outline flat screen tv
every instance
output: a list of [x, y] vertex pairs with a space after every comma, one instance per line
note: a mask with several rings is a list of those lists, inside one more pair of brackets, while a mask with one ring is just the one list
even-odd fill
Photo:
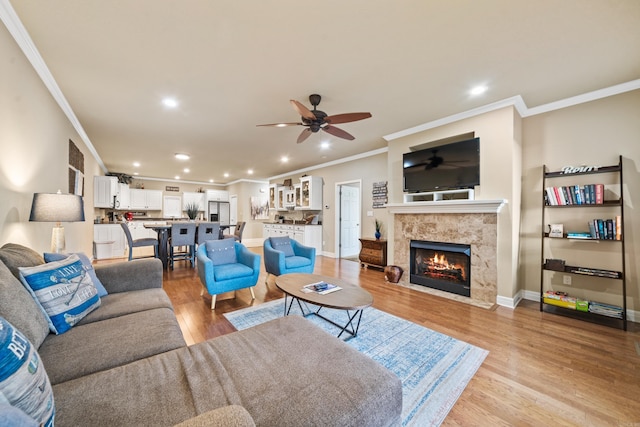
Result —
[[435, 146], [403, 154], [403, 172], [404, 192], [413, 193], [472, 188], [480, 184], [479, 179], [480, 171], [479, 138], [475, 138], [443, 145]]

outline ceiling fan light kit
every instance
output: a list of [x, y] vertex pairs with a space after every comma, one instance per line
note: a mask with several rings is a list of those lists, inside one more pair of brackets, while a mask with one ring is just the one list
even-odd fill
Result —
[[295, 100], [290, 100], [291, 104], [301, 117], [301, 122], [264, 124], [256, 126], [270, 126], [277, 127], [294, 126], [298, 125], [307, 127], [300, 133], [297, 139], [297, 143], [301, 143], [307, 139], [311, 134], [322, 130], [334, 136], [348, 140], [354, 140], [356, 137], [341, 129], [332, 125], [337, 124], [346, 123], [366, 119], [372, 117], [371, 113], [365, 112], [347, 113], [329, 116], [324, 112], [316, 108], [319, 104], [321, 100], [321, 96], [317, 94], [313, 94], [309, 96], [309, 101], [313, 107], [311, 111], [301, 103]]

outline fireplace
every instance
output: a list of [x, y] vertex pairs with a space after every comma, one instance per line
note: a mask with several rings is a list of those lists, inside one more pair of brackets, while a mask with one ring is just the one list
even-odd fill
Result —
[[410, 283], [424, 286], [464, 296], [470, 297], [471, 249], [469, 245], [441, 242], [435, 242], [419, 240], [410, 240]]

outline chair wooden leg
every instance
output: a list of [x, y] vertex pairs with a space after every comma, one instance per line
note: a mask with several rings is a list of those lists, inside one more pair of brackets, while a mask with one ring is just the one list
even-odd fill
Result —
[[252, 299], [253, 300], [255, 300], [255, 296], [254, 291], [252, 286], [251, 288], [249, 288], [251, 293]]
[[265, 280], [265, 284], [268, 285], [268, 280], [270, 273], [267, 273], [266, 276]]
[[201, 290], [200, 296], [203, 296], [204, 295], [204, 291], [205, 291], [203, 287]]
[[212, 295], [211, 310], [214, 310], [215, 309], [216, 299], [217, 295]]

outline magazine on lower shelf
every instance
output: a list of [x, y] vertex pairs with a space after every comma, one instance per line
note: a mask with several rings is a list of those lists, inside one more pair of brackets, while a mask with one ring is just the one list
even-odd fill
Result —
[[337, 291], [341, 290], [342, 288], [336, 285], [326, 282], [322, 281], [306, 285], [300, 290], [305, 293], [310, 293], [314, 292], [323, 295], [331, 293]]

